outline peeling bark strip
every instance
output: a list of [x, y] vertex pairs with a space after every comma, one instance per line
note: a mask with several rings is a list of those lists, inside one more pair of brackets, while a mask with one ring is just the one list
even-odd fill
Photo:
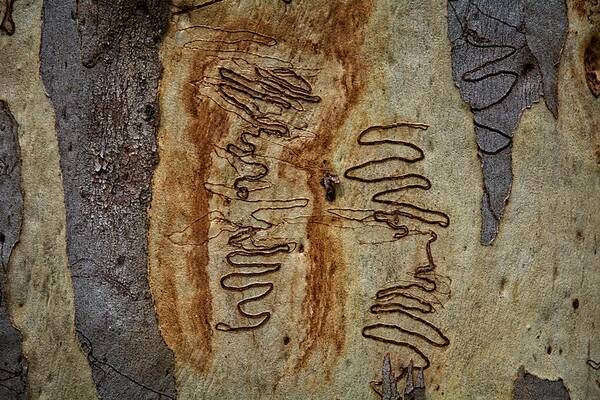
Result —
[[401, 400], [400, 395], [397, 390], [397, 379], [392, 369], [390, 357], [389, 353], [385, 355], [382, 370], [382, 378], [381, 382], [371, 382], [371, 386], [374, 391], [384, 400]]
[[554, 381], [540, 378], [525, 371], [525, 370], [522, 366], [518, 372], [518, 376], [514, 383], [512, 398], [514, 400], [537, 400], [541, 399], [546, 400], [570, 400], [570, 396], [568, 391], [564, 384], [562, 379]]
[[156, 161], [157, 89], [160, 71], [157, 49], [168, 15], [166, 3], [158, 1], [131, 1], [49, 0], [44, 3], [41, 54], [41, 74], [57, 114], [57, 126], [67, 213], [67, 245], [74, 286], [76, 327], [83, 350], [87, 353], [98, 392], [102, 399], [155, 399], [174, 398], [176, 394], [173, 372], [173, 355], [160, 336], [147, 278], [147, 209], [151, 194], [151, 178]]
[[20, 332], [12, 326], [9, 315], [6, 284], [8, 263], [13, 248], [19, 239], [22, 217], [23, 200], [20, 183], [21, 171], [20, 149], [18, 141], [17, 124], [5, 102], [0, 100], [0, 245], [0, 399], [26, 399], [26, 366], [22, 354], [22, 340]]
[[[382, 400], [426, 400], [426, 392], [424, 374], [423, 368], [414, 368], [412, 362], [406, 367], [401, 367], [401, 374], [396, 378], [392, 367], [389, 353], [385, 355], [382, 371], [382, 381], [371, 381], [370, 385], [373, 390]], [[400, 395], [397, 389], [397, 382], [405, 375], [404, 398]]]
[[564, 0], [539, 1], [535, 0], [448, 0], [449, 37], [452, 43], [453, 77], [463, 99], [470, 104], [473, 113], [478, 153], [482, 163], [484, 183], [484, 193], [482, 201], [482, 219], [481, 242], [487, 246], [495, 239], [512, 184], [512, 139], [523, 111], [544, 96], [546, 105], [556, 118], [558, 110], [557, 85], [558, 65], [568, 26], [566, 5]]

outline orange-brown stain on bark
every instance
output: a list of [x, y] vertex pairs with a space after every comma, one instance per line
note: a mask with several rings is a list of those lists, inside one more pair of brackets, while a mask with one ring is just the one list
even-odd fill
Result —
[[600, 5], [597, 0], [572, 0], [570, 3], [572, 9], [578, 14], [580, 18], [589, 20], [593, 14], [600, 12]]
[[325, 21], [319, 21], [323, 29], [318, 51], [334, 64], [339, 63], [343, 70], [340, 82], [342, 93], [334, 91], [335, 95], [322, 103], [327, 109], [322, 120], [316, 128], [317, 136], [303, 151], [302, 164], [321, 167], [308, 169], [308, 184], [313, 200], [313, 212], [308, 221], [307, 231], [308, 247], [307, 251], [310, 261], [306, 275], [307, 283], [307, 292], [302, 307], [302, 318], [307, 325], [307, 334], [300, 347], [301, 353], [297, 365], [298, 369], [306, 367], [309, 360], [316, 353], [322, 354], [327, 363], [331, 363], [343, 352], [345, 341], [345, 324], [344, 311], [346, 296], [346, 266], [341, 244], [335, 233], [323, 219], [330, 204], [325, 198], [325, 191], [320, 182], [326, 172], [335, 172], [335, 167], [329, 161], [334, 151], [335, 136], [343, 136], [341, 130], [364, 90], [368, 67], [362, 60], [358, 52], [364, 40], [366, 27], [372, 8], [372, 1], [329, 4], [329, 12], [323, 14], [329, 18]]
[[572, 0], [571, 4], [572, 8], [579, 16], [583, 18], [587, 18], [588, 2], [590, 0]]
[[[167, 343], [176, 355], [177, 359], [202, 373], [207, 371], [211, 362], [212, 344], [212, 305], [209, 276], [207, 271], [209, 260], [207, 239], [209, 235], [209, 197], [203, 186], [208, 179], [211, 162], [212, 138], [225, 135], [229, 129], [228, 119], [225, 112], [206, 101], [197, 101], [194, 86], [187, 84], [181, 94], [181, 101], [190, 121], [180, 141], [168, 132], [163, 133], [165, 148], [161, 148], [161, 157], [159, 169], [163, 169], [160, 181], [155, 179], [154, 189], [155, 196], [160, 196], [160, 217], [156, 215], [159, 211], [153, 211], [153, 218], [160, 218], [162, 230], [155, 254], [158, 264], [158, 274], [153, 281], [153, 290], [162, 333]], [[202, 66], [197, 63], [191, 66], [189, 76], [191, 84], [203, 70]], [[173, 232], [183, 233], [188, 240], [181, 242], [173, 240]], [[178, 68], [177, 62], [165, 68]]]
[[[244, 52], [255, 54], [261, 51], [250, 41], [235, 43], [235, 53], [230, 53], [232, 45], [226, 39], [228, 33], [242, 30], [270, 37], [277, 42], [271, 50], [276, 50], [275, 57], [281, 60], [300, 60], [303, 66], [335, 76], [330, 87], [314, 87], [315, 95], [322, 96], [323, 101], [315, 107], [324, 107], [318, 114], [322, 116], [308, 128], [317, 135], [302, 148], [301, 153], [288, 154], [284, 149], [282, 156], [306, 172], [312, 200], [312, 213], [308, 219], [306, 252], [309, 262], [306, 273], [306, 292], [301, 308], [302, 323], [306, 332], [301, 344], [296, 369], [305, 368], [313, 355], [317, 354], [330, 364], [344, 351], [345, 337], [346, 266], [341, 244], [335, 230], [330, 228], [323, 217], [331, 204], [326, 199], [321, 180], [326, 171], [336, 172], [330, 160], [335, 150], [336, 140], [346, 135], [341, 131], [366, 88], [369, 67], [360, 54], [365, 39], [368, 21], [373, 9], [373, 0], [349, 1], [293, 3], [282, 11], [275, 6], [261, 5], [249, 11], [222, 3], [190, 15], [190, 24], [217, 27], [220, 31], [212, 32], [213, 38], [210, 43], [203, 42], [202, 46], [212, 51], [198, 51], [194, 57], [189, 82], [201, 79], [205, 74], [207, 54], [217, 54], [222, 46], [225, 58], [243, 56]], [[226, 137], [229, 129], [228, 119], [233, 117], [217, 106], [198, 106], [193, 89], [183, 96], [189, 111], [195, 113], [191, 136], [197, 136], [198, 160], [203, 160], [200, 153], [210, 154], [210, 135], [214, 137]], [[195, 183], [195, 208], [206, 214], [208, 201], [202, 186], [207, 177], [208, 159], [204, 160], [205, 169], [198, 172]], [[210, 342], [210, 326], [206, 323], [205, 333], [200, 334], [201, 342]], [[198, 283], [208, 279], [205, 271], [194, 271]], [[210, 298], [209, 288], [198, 287], [203, 296]], [[203, 263], [208, 256], [203, 252], [194, 263]], [[207, 235], [207, 227], [199, 227], [198, 235]], [[173, 162], [173, 169], [181, 168], [181, 162]], [[174, 294], [171, 303], [175, 306], [177, 298]]]

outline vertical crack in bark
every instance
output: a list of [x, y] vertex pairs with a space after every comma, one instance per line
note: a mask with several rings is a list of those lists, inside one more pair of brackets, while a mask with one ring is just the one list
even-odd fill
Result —
[[26, 375], [27, 369], [22, 352], [22, 338], [20, 333], [11, 323], [8, 306], [7, 270], [12, 251], [19, 238], [22, 220], [23, 198], [21, 190], [21, 166], [20, 149], [18, 141], [18, 126], [7, 104], [0, 100], [0, 205], [0, 268], [0, 399], [26, 399]]
[[484, 191], [481, 208], [482, 217], [481, 242], [486, 245], [491, 244], [496, 236], [512, 186], [512, 140], [523, 110], [529, 108], [543, 96], [547, 106], [556, 118], [558, 111], [557, 82], [558, 66], [568, 26], [566, 5], [564, 0], [537, 1], [533, 0], [503, 0], [499, 1], [483, 0], [448, 0], [449, 35], [452, 45], [453, 77], [463, 99], [470, 105], [473, 112], [477, 147], [483, 170]]
[[156, 133], [158, 122], [157, 88], [161, 70], [157, 49], [168, 19], [168, 4], [159, 0], [132, 1], [50, 0], [44, 2], [41, 54], [41, 75], [57, 115], [57, 127], [67, 214], [67, 246], [74, 286], [76, 327], [81, 345], [88, 357], [99, 396], [103, 399], [174, 398], [176, 394], [173, 367], [173, 355], [160, 336], [147, 276], [147, 209], [151, 195], [151, 179], [156, 161]]

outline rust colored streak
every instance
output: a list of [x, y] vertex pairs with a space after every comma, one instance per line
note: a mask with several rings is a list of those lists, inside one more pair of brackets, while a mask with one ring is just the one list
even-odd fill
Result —
[[[209, 199], [206, 191], [200, 189], [207, 179], [210, 169], [211, 137], [218, 137], [226, 134], [229, 128], [227, 115], [223, 110], [208, 103], [197, 103], [194, 99], [195, 94], [193, 88], [187, 87], [182, 94], [182, 100], [193, 122], [189, 126], [185, 134], [185, 144], [170, 140], [174, 147], [167, 152], [161, 148], [161, 165], [166, 170], [162, 174], [164, 180], [156, 190], [162, 193], [161, 203], [165, 208], [161, 216], [163, 226], [156, 256], [159, 263], [159, 276], [153, 283], [161, 328], [165, 340], [179, 358], [202, 373], [208, 370], [212, 356], [212, 300], [207, 269], [209, 261], [208, 244], [200, 239], [209, 237], [208, 203]], [[183, 244], [174, 242], [167, 234], [184, 225], [186, 236], [195, 238], [201, 243]], [[178, 271], [185, 271], [184, 277], [176, 277]], [[180, 218], [183, 214], [188, 220], [186, 225]], [[198, 72], [198, 65], [194, 65], [191, 71]], [[175, 265], [186, 266], [177, 269]]]
[[571, 4], [572, 9], [577, 13], [580, 17], [585, 18], [587, 17], [587, 13], [588, 5], [589, 0], [573, 0]]
[[[283, 151], [284, 158], [294, 159], [294, 164], [304, 166], [313, 201], [312, 213], [308, 220], [307, 235], [309, 240], [307, 251], [310, 262], [306, 272], [307, 292], [301, 307], [302, 320], [306, 325], [306, 335], [301, 345], [297, 368], [305, 367], [312, 354], [320, 353], [330, 363], [343, 351], [345, 341], [344, 306], [346, 297], [345, 280], [346, 266], [343, 261], [341, 244], [330, 228], [320, 223], [325, 208], [329, 207], [321, 182], [325, 172], [336, 173], [335, 169], [322, 161], [330, 159], [334, 148], [334, 138], [343, 136], [341, 130], [366, 88], [366, 78], [369, 74], [369, 64], [360, 53], [366, 34], [366, 27], [373, 8], [373, 0], [349, 1], [324, 2], [320, 7], [301, 7], [301, 3], [288, 8], [277, 24], [265, 23], [272, 19], [270, 7], [260, 7], [253, 11], [252, 17], [245, 15], [231, 15], [232, 9], [215, 5], [198, 12], [198, 22], [212, 27], [211, 39], [189, 44], [188, 48], [198, 50], [198, 60], [194, 66], [196, 75], [189, 80], [194, 82], [207, 75], [202, 63], [206, 61], [206, 54], [233, 51], [238, 54], [261, 52], [254, 49], [258, 46], [276, 47], [281, 46], [282, 52], [276, 57], [287, 58], [291, 52], [293, 58], [308, 60], [302, 64], [325, 70], [340, 71], [333, 87], [315, 87], [315, 95], [334, 93], [315, 106], [325, 108], [319, 114], [325, 116], [308, 127], [318, 135], [304, 147], [300, 156]], [[212, 137], [225, 137], [226, 135], [213, 132]], [[296, 27], [292, 33], [289, 29], [290, 25]], [[315, 32], [319, 32], [319, 38], [314, 37]]]
[[336, 99], [325, 114], [329, 118], [321, 122], [317, 129], [318, 135], [303, 152], [303, 165], [322, 165], [321, 169], [316, 168], [308, 170], [308, 186], [314, 200], [312, 214], [308, 221], [307, 232], [309, 243], [308, 252], [310, 263], [307, 272], [307, 293], [302, 305], [302, 316], [307, 326], [306, 336], [301, 345], [301, 354], [296, 368], [304, 368], [311, 357], [318, 349], [329, 363], [343, 352], [345, 341], [345, 328], [344, 307], [347, 294], [345, 286], [345, 278], [346, 267], [341, 244], [328, 226], [318, 223], [326, 208], [330, 206], [327, 202], [321, 182], [323, 175], [331, 169], [327, 161], [333, 151], [333, 136], [338, 134], [365, 89], [365, 83], [368, 72], [368, 66], [361, 58], [358, 52], [364, 41], [366, 24], [374, 4], [370, 1], [331, 4], [329, 15], [334, 17], [324, 24], [322, 40], [320, 44], [320, 51], [342, 65], [344, 71], [341, 81], [343, 97]]
[[571, 7], [581, 19], [584, 19], [593, 24], [596, 16], [600, 13], [600, 3], [596, 0], [573, 0], [569, 3]]
[[[341, 354], [345, 340], [345, 332], [344, 305], [347, 293], [344, 284], [344, 276], [346, 268], [339, 241], [332, 235], [327, 226], [315, 222], [315, 217], [311, 217], [307, 228], [309, 244], [308, 252], [310, 263], [307, 273], [307, 293], [303, 306], [303, 320], [308, 324], [307, 335], [301, 346], [303, 356], [299, 359], [298, 367], [304, 367], [312, 353], [321, 345], [326, 346], [333, 345], [336, 355]], [[313, 184], [310, 189], [315, 197], [315, 209], [321, 209], [324, 205], [322, 189]]]
[[330, 14], [336, 16], [335, 21], [329, 25], [329, 30], [323, 35], [323, 47], [332, 49], [334, 55], [341, 63], [345, 71], [342, 82], [346, 99], [346, 104], [342, 110], [337, 110], [342, 116], [333, 122], [339, 126], [344, 122], [352, 108], [357, 102], [365, 87], [368, 65], [366, 61], [357, 54], [365, 39], [365, 28], [373, 8], [373, 0], [367, 0], [360, 2], [351, 2], [347, 4], [336, 3], [332, 4]]
[[[342, 246], [327, 226], [319, 223], [324, 210], [328, 206], [321, 183], [322, 172], [315, 169], [309, 169], [308, 185], [313, 199], [313, 207], [312, 214], [308, 221], [307, 230], [309, 264], [307, 272], [307, 290], [305, 299], [302, 305], [302, 313], [303, 319], [307, 324], [307, 334], [301, 345], [301, 354], [297, 367], [303, 368], [312, 354], [321, 346], [328, 350], [332, 344], [335, 350], [335, 355], [341, 354], [345, 340], [344, 327], [345, 323], [343, 310], [346, 297], [345, 282], [345, 276], [346, 266], [341, 252]], [[304, 163], [308, 165], [320, 165], [321, 158], [326, 159], [332, 151], [332, 136], [330, 132], [334, 132], [339, 129], [346, 117], [347, 111], [339, 114], [340, 118], [334, 121], [329, 130], [323, 125], [319, 132], [327, 132], [320, 135], [311, 143], [303, 154], [307, 159]], [[329, 169], [326, 161], [323, 167], [325, 171]], [[327, 359], [332, 360], [329, 353]], [[343, 110], [348, 110], [347, 105]]]

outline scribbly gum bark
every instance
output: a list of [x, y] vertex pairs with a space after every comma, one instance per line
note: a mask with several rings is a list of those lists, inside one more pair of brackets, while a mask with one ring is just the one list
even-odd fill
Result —
[[[372, 13], [386, 13], [387, 7], [377, 10], [369, 3], [340, 2], [312, 7], [244, 3], [237, 5], [219, 4], [175, 15], [162, 47], [161, 128], [159, 134], [160, 162], [155, 173], [150, 233], [150, 277], [163, 335], [174, 351], [183, 377], [180, 381], [183, 392], [201, 390], [212, 396], [231, 397], [240, 390], [237, 380], [239, 365], [258, 365], [243, 374], [253, 384], [244, 389], [250, 398], [308, 391], [319, 397], [337, 396], [364, 375], [365, 363], [349, 362], [358, 354], [366, 354], [374, 374], [386, 349], [393, 348], [403, 370], [411, 359], [421, 368], [429, 368], [433, 350], [447, 348], [449, 341], [433, 314], [450, 295], [450, 281], [438, 267], [434, 247], [438, 239], [437, 230], [449, 226], [449, 217], [429, 192], [433, 185], [425, 173], [428, 163], [424, 161], [429, 126], [413, 116], [385, 109], [385, 99], [369, 99], [370, 92], [385, 92], [393, 74], [385, 69], [386, 62], [367, 50], [381, 44], [369, 24]], [[351, 388], [359, 396], [372, 396], [369, 386]], [[326, 192], [325, 178], [332, 180], [334, 195]], [[380, 78], [370, 79], [377, 70]]]
[[[483, 252], [477, 242], [477, 195], [472, 189], [480, 186], [475, 144], [493, 152], [506, 149], [506, 143], [482, 143], [469, 138], [473, 126], [452, 81], [452, 64], [445, 3], [423, 9], [409, 4], [338, 2], [305, 3], [208, 1], [203, 3], [177, 2], [160, 54], [164, 70], [161, 80], [159, 147], [160, 160], [154, 176], [149, 238], [149, 273], [161, 331], [177, 360], [179, 396], [248, 397], [374, 398], [379, 386], [382, 398], [421, 396], [425, 389], [406, 377], [411, 364], [424, 373], [429, 395], [469, 397], [474, 390], [456, 369], [476, 354], [482, 365], [495, 369], [496, 350], [485, 354], [471, 347], [467, 338], [479, 337], [480, 319], [491, 318], [485, 324], [506, 339], [537, 314], [521, 309], [523, 318], [514, 318], [509, 302], [536, 304], [536, 291], [521, 296], [517, 267], [506, 277], [498, 264], [520, 265], [525, 256], [513, 250], [523, 245], [508, 239]], [[555, 81], [549, 74], [557, 54], [552, 55], [530, 71], [534, 84], [526, 83], [509, 125], [516, 130], [521, 112], [542, 92], [554, 112], [556, 90], [540, 77]], [[516, 352], [501, 368], [504, 383], [491, 383], [489, 395], [509, 397], [519, 366], [528, 364], [525, 352]], [[381, 364], [386, 353], [398, 379], [396, 392], [389, 377], [381, 376]], [[529, 135], [539, 141], [556, 125], [543, 117], [542, 132]], [[523, 237], [513, 215], [506, 218], [515, 237]], [[524, 337], [528, 349], [535, 348], [536, 338]], [[470, 379], [487, 382], [480, 374], [466, 372]], [[501, 192], [494, 206], [496, 211], [504, 207]], [[523, 218], [539, 218], [533, 206]], [[504, 96], [489, 86], [489, 98]], [[534, 39], [531, 51], [543, 59]], [[496, 347], [482, 338], [482, 348]], [[500, 327], [506, 320], [514, 323], [504, 330]], [[563, 255], [551, 255], [557, 263]], [[524, 190], [519, 182], [513, 190]]]
[[600, 212], [600, 99], [600, 7], [597, 0], [401, 0], [0, 0], [0, 400], [29, 399], [191, 399], [440, 400], [444, 399], [593, 400], [600, 398]]
[[[520, 171], [523, 180], [512, 183], [514, 193], [523, 193], [536, 179], [547, 183], [543, 166], [524, 173], [523, 154], [548, 155], [543, 143], [559, 140], [551, 114], [520, 120], [523, 109], [532, 106], [542, 92], [550, 110], [556, 114], [561, 92], [577, 97], [581, 86], [568, 92], [556, 74], [565, 27], [559, 24], [551, 48], [540, 44], [547, 33], [535, 22], [543, 13], [528, 3], [529, 47], [514, 71], [520, 76], [514, 110], [489, 112], [483, 109], [512, 93], [510, 87], [486, 87], [475, 127], [452, 80], [452, 58], [445, 2], [423, 9], [411, 4], [338, 2], [306, 3], [209, 1], [204, 3], [178, 2], [160, 52], [164, 70], [160, 94], [159, 164], [154, 175], [149, 248], [149, 274], [162, 334], [177, 358], [179, 395], [233, 398], [243, 392], [246, 397], [373, 398], [386, 378], [380, 375], [382, 361], [388, 352], [398, 380], [398, 394], [416, 399], [415, 384], [406, 378], [411, 362], [416, 370], [423, 369], [430, 397], [472, 396], [475, 389], [461, 375], [487, 386], [489, 396], [510, 398], [519, 366], [541, 367], [548, 379], [567, 372], [548, 372], [532, 353], [542, 339], [528, 334], [538, 323], [538, 307], [547, 287], [531, 276], [544, 268], [542, 259], [526, 274], [517, 267], [533, 257], [516, 249], [540, 247], [542, 238], [523, 233], [532, 220], [541, 221], [541, 193], [510, 200], [528, 212], [514, 212], [512, 203], [504, 210], [512, 169]], [[502, 213], [507, 237], [486, 251], [478, 244], [477, 189], [485, 179], [493, 202], [489, 217], [498, 224]], [[523, 147], [508, 155], [502, 168], [483, 157], [484, 179], [477, 159], [477, 146], [492, 157], [512, 147], [513, 130], [528, 129]], [[496, 357], [508, 357], [505, 350], [477, 351], [510, 341], [511, 333], [522, 331], [523, 348], [498, 367]], [[496, 114], [511, 132], [496, 139], [479, 131], [476, 141], [470, 135]], [[471, 357], [479, 358], [482, 366], [501, 371], [503, 378], [492, 383], [466, 365]], [[569, 346], [560, 335], [554, 338], [570, 358], [582, 349]], [[568, 252], [543, 252], [554, 263], [562, 261]], [[565, 21], [564, 8], [554, 7], [550, 20]], [[479, 319], [493, 331], [494, 342], [486, 341]], [[481, 236], [487, 243], [496, 235], [494, 226]], [[575, 289], [555, 289], [569, 281], [549, 287], [574, 297]], [[388, 378], [385, 399], [396, 396]], [[556, 320], [564, 321], [572, 311], [570, 304]], [[549, 232], [556, 232], [558, 221], [546, 222]], [[524, 294], [523, 278], [536, 288]], [[501, 74], [513, 76], [510, 64], [501, 68]]]
[[[178, 353], [178, 360], [189, 372], [200, 371], [208, 383], [215, 376], [234, 376], [237, 363], [257, 363], [274, 367], [250, 371], [258, 389], [269, 392], [312, 365], [333, 365], [344, 347], [345, 263], [336, 232], [329, 229], [324, 221], [327, 202], [321, 180], [326, 172], [338, 173], [331, 166], [333, 132], [339, 132], [360, 95], [368, 69], [361, 69], [363, 63], [350, 49], [361, 44], [370, 8], [368, 2], [358, 7], [347, 2], [315, 8], [293, 8], [282, 2], [267, 6], [248, 2], [234, 6], [223, 4], [174, 17], [161, 54], [165, 70], [161, 105], [160, 162], [155, 175], [150, 247], [157, 254], [158, 264], [150, 256], [150, 271], [159, 314], [168, 322], [161, 326], [167, 342], [179, 349], [190, 348], [194, 351]], [[191, 296], [185, 280], [176, 281], [179, 274], [191, 276], [201, 287], [202, 296]], [[239, 388], [224, 381], [222, 385], [210, 385], [215, 394], [236, 393]], [[180, 295], [189, 298], [190, 312], [175, 312]], [[200, 329], [193, 329], [185, 320], [197, 318]], [[224, 351], [233, 340], [241, 351]], [[181, 104], [185, 104], [186, 120], [182, 121]], [[190, 167], [181, 170], [177, 157]], [[187, 268], [189, 257], [200, 260]], [[335, 97], [322, 88], [335, 88]], [[204, 231], [210, 240], [195, 235]], [[314, 385], [322, 379], [312, 375]], [[352, 38], [344, 43], [334, 38]], [[288, 26], [298, 27], [291, 35]], [[317, 37], [313, 28], [320, 27]]]

